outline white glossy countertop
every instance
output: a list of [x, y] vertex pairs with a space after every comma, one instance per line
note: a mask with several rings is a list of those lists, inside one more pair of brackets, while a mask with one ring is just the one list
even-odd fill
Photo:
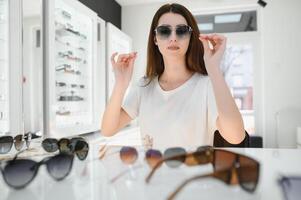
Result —
[[[140, 150], [139, 158], [133, 166], [128, 166], [122, 163], [118, 153], [110, 153], [113, 152], [118, 152], [118, 147], [109, 148], [109, 152], [100, 161], [99, 156], [99, 144], [90, 144], [89, 157], [84, 161], [80, 161], [75, 157], [73, 168], [71, 173], [67, 178], [62, 181], [58, 182], [52, 179], [46, 170], [45, 166], [41, 167], [36, 177], [25, 189], [19, 190], [15, 190], [8, 187], [4, 182], [3, 177], [1, 177], [0, 184], [0, 200], [4, 199], [11, 200], [19, 199], [26, 200], [40, 200], [95, 199], [113, 200], [122, 199], [138, 199], [163, 200], [184, 180], [194, 175], [212, 172], [212, 166], [208, 165], [189, 167], [183, 165], [178, 168], [173, 169], [163, 165], [155, 174], [150, 184], [145, 184], [144, 180], [150, 169], [144, 160], [143, 150]], [[231, 149], [252, 157], [258, 160], [261, 164], [260, 179], [255, 193], [251, 194], [247, 193], [238, 186], [229, 186], [215, 179], [209, 178], [194, 182], [187, 186], [176, 198], [177, 200], [182, 199], [251, 199], [269, 199], [278, 200], [283, 199], [282, 191], [276, 181], [279, 175], [297, 175], [301, 176], [301, 149]], [[114, 183], [110, 183], [110, 180], [122, 172], [130, 171]], [[35, 157], [32, 159], [41, 160], [41, 157]]]

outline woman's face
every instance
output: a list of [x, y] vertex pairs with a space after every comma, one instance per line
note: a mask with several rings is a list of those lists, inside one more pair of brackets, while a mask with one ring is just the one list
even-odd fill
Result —
[[[158, 25], [156, 29], [155, 44], [158, 46], [159, 50], [163, 56], [164, 57], [184, 57], [188, 48], [190, 39], [191, 31], [192, 31], [187, 24], [186, 20], [182, 15], [174, 13], [169, 12], [162, 15], [158, 21]], [[177, 35], [176, 32], [176, 28], [177, 30]], [[170, 30], [172, 30], [171, 32], [170, 34]]]

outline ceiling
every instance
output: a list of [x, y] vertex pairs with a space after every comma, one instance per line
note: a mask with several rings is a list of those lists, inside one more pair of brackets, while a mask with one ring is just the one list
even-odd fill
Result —
[[[146, 4], [162, 2], [162, 3], [167, 2], [165, 3], [171, 2], [169, 3], [181, 2], [185, 2], [185, 0], [179, 0], [175, 1], [167, 0], [115, 0], [116, 2], [122, 6], [134, 5], [141, 4]], [[230, 2], [255, 2], [258, 0], [193, 0], [196, 1], [201, 1], [213, 3]]]
[[147, 4], [151, 3], [164, 2], [171, 2], [167, 0], [115, 0], [116, 2], [122, 6], [134, 5], [139, 4]]

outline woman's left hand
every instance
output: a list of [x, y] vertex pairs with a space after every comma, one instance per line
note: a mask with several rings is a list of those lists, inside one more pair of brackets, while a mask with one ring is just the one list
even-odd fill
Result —
[[[223, 36], [218, 34], [201, 34], [199, 35], [199, 39], [202, 43], [204, 48], [204, 58], [205, 64], [207, 71], [210, 71], [210, 68], [213, 67], [218, 67], [220, 66], [223, 55], [226, 48], [226, 37]], [[210, 42], [211, 46], [210, 48], [209, 44]]]

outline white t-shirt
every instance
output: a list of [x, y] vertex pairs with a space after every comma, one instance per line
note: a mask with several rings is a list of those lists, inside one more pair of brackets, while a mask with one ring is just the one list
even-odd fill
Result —
[[123, 103], [123, 108], [133, 120], [137, 117], [140, 127], [141, 137], [148, 135], [153, 139], [153, 148], [165, 148], [179, 146], [187, 147], [192, 146], [209, 145], [213, 145], [213, 134], [216, 129], [216, 120], [218, 115], [212, 85], [209, 77], [195, 72], [192, 77], [180, 86], [175, 89], [168, 91], [164, 91], [159, 84], [157, 77], [146, 86], [147, 80], [143, 78], [136, 84], [131, 87]]

